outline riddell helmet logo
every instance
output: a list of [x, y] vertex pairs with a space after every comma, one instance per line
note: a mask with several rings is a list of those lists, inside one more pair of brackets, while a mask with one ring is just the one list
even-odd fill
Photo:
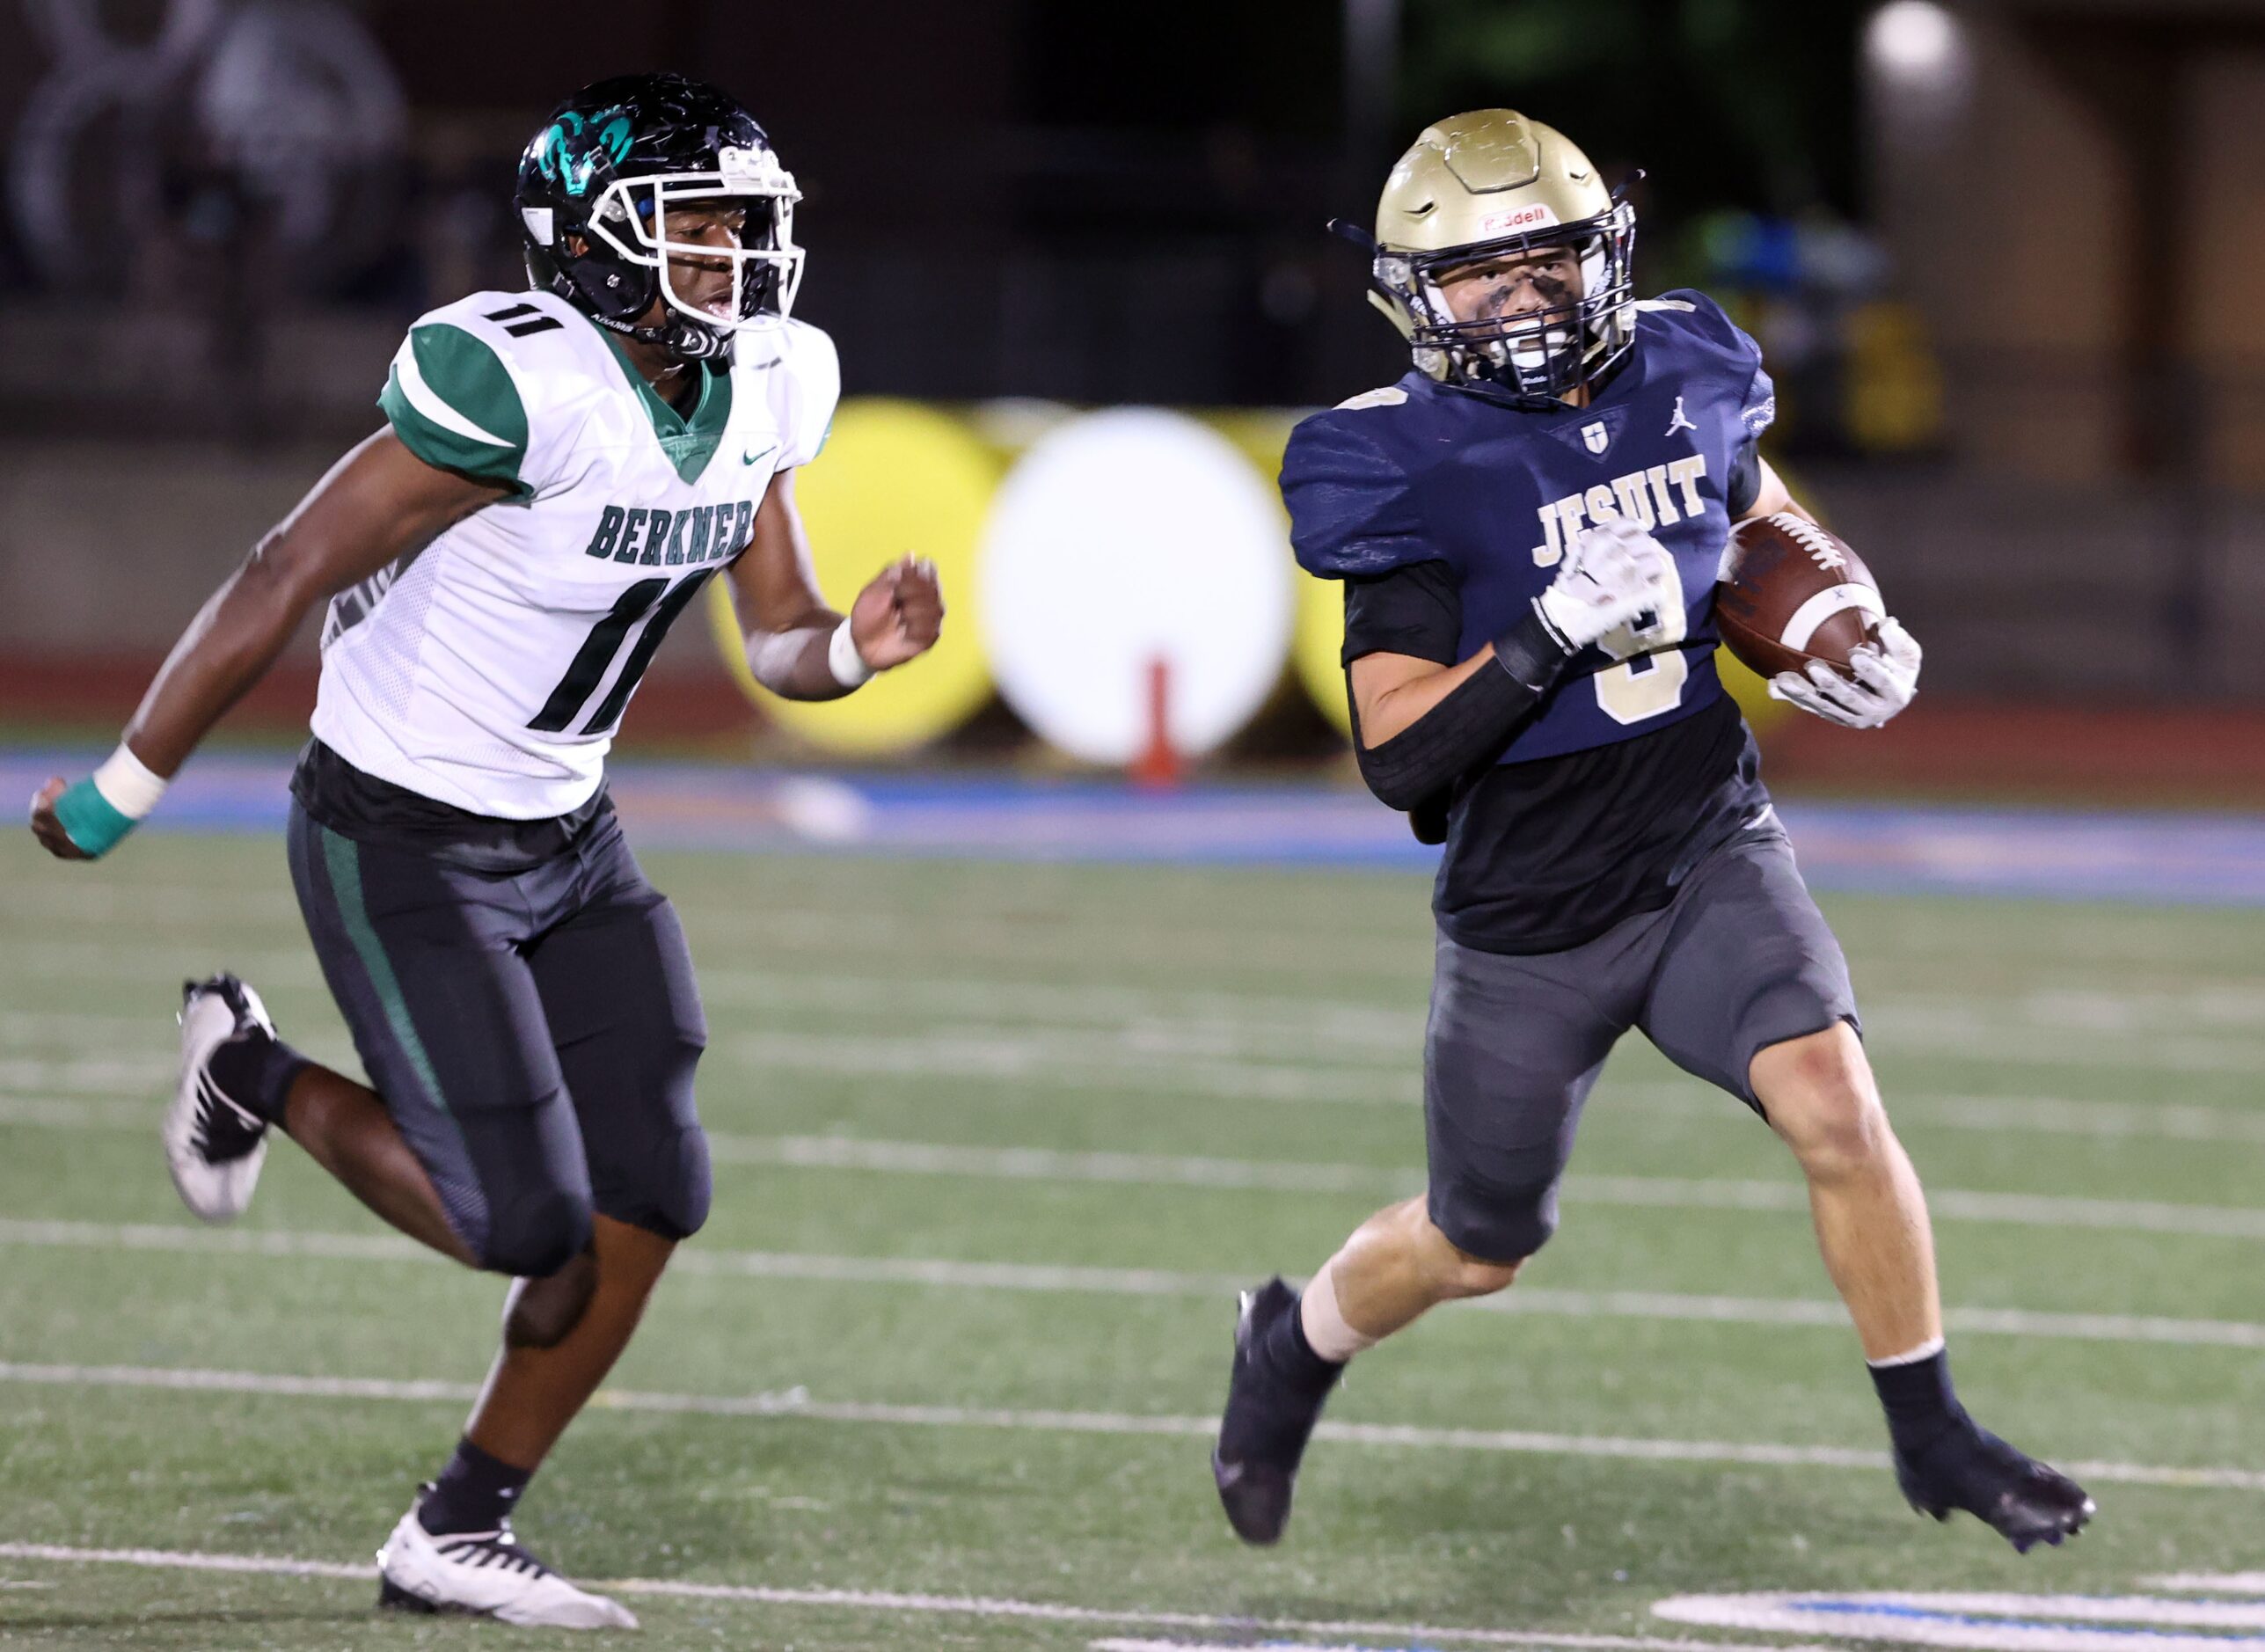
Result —
[[1480, 220], [1480, 229], [1485, 234], [1507, 234], [1554, 225], [1559, 221], [1553, 208], [1546, 202], [1537, 202], [1487, 215]]

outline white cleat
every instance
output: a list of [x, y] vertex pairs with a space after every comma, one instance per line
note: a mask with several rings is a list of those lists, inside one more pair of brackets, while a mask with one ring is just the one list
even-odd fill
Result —
[[424, 1530], [414, 1507], [401, 1519], [377, 1555], [381, 1581], [380, 1606], [416, 1612], [477, 1614], [519, 1626], [588, 1629], [637, 1629], [637, 1619], [617, 1601], [577, 1588], [518, 1546], [507, 1520], [497, 1531], [435, 1536]]
[[184, 986], [179, 1074], [176, 1092], [162, 1122], [162, 1137], [173, 1182], [187, 1208], [206, 1222], [233, 1220], [248, 1206], [267, 1151], [267, 1122], [223, 1093], [210, 1074], [208, 1062], [218, 1046], [238, 1037], [275, 1039], [275, 1029], [257, 992], [232, 976], [224, 974]]

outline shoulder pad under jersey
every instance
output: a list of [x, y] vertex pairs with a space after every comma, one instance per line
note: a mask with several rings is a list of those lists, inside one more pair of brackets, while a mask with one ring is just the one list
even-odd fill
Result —
[[607, 347], [587, 318], [552, 294], [491, 292], [476, 293], [419, 318], [393, 358], [378, 403], [402, 443], [427, 464], [506, 486], [522, 498], [537, 491], [566, 436], [573, 404], [593, 387]]
[[1410, 403], [1409, 392], [1397, 384], [1365, 393], [1302, 421], [1292, 432], [1283, 457], [1280, 483], [1297, 561], [1312, 575], [1335, 579], [1376, 575], [1438, 557], [1425, 541], [1410, 478], [1388, 428]]
[[735, 393], [762, 397], [771, 408], [782, 436], [781, 469], [806, 464], [817, 457], [826, 442], [840, 396], [838, 355], [829, 334], [813, 325], [790, 318], [776, 325], [738, 334], [734, 367]]
[[1671, 349], [1682, 373], [1716, 371], [1731, 386], [1737, 398], [1748, 437], [1758, 436], [1774, 420], [1774, 390], [1757, 342], [1737, 325], [1713, 299], [1694, 289], [1679, 289], [1636, 303], [1642, 347]]

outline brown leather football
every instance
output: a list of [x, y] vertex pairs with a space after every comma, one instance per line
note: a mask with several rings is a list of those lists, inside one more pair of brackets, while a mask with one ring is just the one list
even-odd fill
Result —
[[1875, 581], [1854, 552], [1837, 536], [1800, 517], [1783, 512], [1736, 524], [1724, 553], [1715, 603], [1717, 626], [1724, 642], [1738, 659], [1765, 677], [1803, 668], [1819, 658], [1845, 671], [1852, 648], [1876, 637], [1876, 624], [1885, 612]]

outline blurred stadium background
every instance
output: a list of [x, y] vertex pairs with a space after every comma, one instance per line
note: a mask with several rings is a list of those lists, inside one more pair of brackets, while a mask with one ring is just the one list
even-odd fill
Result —
[[[802, 313], [837, 339], [850, 399], [800, 493], [834, 594], [909, 547], [940, 559], [954, 616], [937, 654], [833, 707], [783, 708], [750, 698], [705, 628], [678, 625], [626, 719], [615, 786], [646, 861], [686, 915], [715, 1028], [700, 1095], [718, 1148], [717, 1215], [526, 1510], [540, 1551], [578, 1575], [638, 1578], [650, 1645], [1085, 1647], [1110, 1624], [1460, 1643], [1385, 1621], [1661, 1634], [1653, 1602], [1726, 1589], [2069, 1588], [2118, 1597], [2134, 1619], [2069, 1648], [2261, 1644], [2255, 1600], [2206, 1620], [2135, 1590], [2169, 1569], [2257, 1575], [2265, 1328], [2254, 1287], [2265, 1145], [2265, 0], [0, 0], [0, 793], [99, 757], [198, 603], [344, 447], [371, 430], [387, 356], [423, 308], [520, 277], [508, 197], [517, 150], [562, 91], [628, 68], [683, 67], [745, 97], [804, 187]], [[1356, 784], [1340, 730], [1333, 596], [1294, 571], [1271, 483], [1290, 423], [1406, 369], [1329, 217], [1368, 218], [1390, 158], [1437, 114], [1501, 103], [1554, 122], [1639, 191], [1639, 288], [1706, 287], [1762, 339], [1781, 391], [1773, 460], [1867, 559], [1928, 652], [1924, 693], [1890, 728], [1863, 736], [1752, 707], [1803, 863], [1850, 950], [1890, 1107], [1934, 1195], [1963, 1388], [2009, 1436], [2098, 1468], [2103, 1522], [2049, 1562], [1908, 1518], [1878, 1467], [1878, 1425], [1783, 1152], [1719, 1097], [1631, 1040], [1592, 1103], [1561, 1238], [1495, 1315], [1458, 1309], [1368, 1357], [1315, 1464], [1291, 1545], [1246, 1555], [1217, 1519], [1202, 1444], [1224, 1380], [1229, 1285], [1317, 1261], [1417, 1166], [1428, 854]], [[456, 1629], [371, 1626], [359, 1565], [448, 1436], [493, 1341], [492, 1281], [417, 1265], [299, 1154], [279, 1151], [245, 1224], [192, 1231], [158, 1172], [150, 1129], [172, 1075], [173, 983], [224, 963], [252, 973], [295, 1040], [353, 1064], [293, 911], [274, 832], [314, 685], [313, 627], [129, 846], [93, 869], [49, 866], [18, 829], [0, 850], [0, 1637], [107, 1648], [458, 1645]], [[121, 1546], [262, 1555], [306, 1577], [72, 1567]], [[873, 1589], [1050, 1602], [919, 1629]]]
[[[372, 392], [408, 318], [468, 289], [520, 281], [508, 180], [525, 134], [561, 90], [625, 64], [688, 63], [736, 88], [760, 112], [807, 192], [800, 231], [813, 253], [800, 311], [837, 336], [851, 401], [807, 491], [835, 584], [910, 545], [946, 559], [963, 645], [873, 697], [792, 723], [732, 692], [724, 658], [697, 626], [682, 626], [646, 683], [624, 750], [1018, 764], [1121, 764], [1122, 725], [1149, 702], [1139, 654], [1170, 658], [1180, 743], [1218, 770], [1330, 770], [1339, 753], [1328, 592], [1304, 590], [1256, 508], [1296, 413], [1398, 375], [1405, 356], [1361, 298], [1359, 257], [1320, 228], [1336, 213], [1366, 220], [1389, 157], [1437, 112], [1507, 101], [1566, 126], [1620, 179], [1642, 169], [1640, 281], [1706, 286], [1763, 339], [1781, 390], [1775, 458], [1867, 558], [1930, 652], [1925, 698], [1889, 732], [1861, 742], [1780, 720], [1766, 730], [1781, 785], [2210, 804], [2265, 798], [2265, 665], [2246, 618], [2265, 592], [2265, 325], [2254, 274], [2265, 251], [2265, 7], [2233, 0], [2014, 0], [1963, 8], [1731, 0], [1169, 0], [1131, 18], [1019, 0], [860, 0], [851, 25], [826, 8], [684, 1], [457, 7], [406, 0], [18, 0], [0, 77], [10, 209], [0, 224], [0, 683], [13, 727], [113, 724], [201, 596], [340, 449], [373, 424]], [[1173, 409], [1227, 441], [1084, 450], [1143, 505], [1151, 570], [1192, 557], [1234, 581], [1204, 615], [1122, 614], [1085, 705], [1029, 654], [1027, 610], [1142, 588], [1144, 570], [1092, 550], [1123, 503], [1069, 470], [998, 520], [1031, 444], [1080, 414], [1127, 404]], [[311, 699], [312, 632], [231, 733], [290, 732]], [[1283, 616], [1302, 601], [1307, 639], [1302, 685]], [[1217, 471], [1229, 444], [1259, 486]]]

